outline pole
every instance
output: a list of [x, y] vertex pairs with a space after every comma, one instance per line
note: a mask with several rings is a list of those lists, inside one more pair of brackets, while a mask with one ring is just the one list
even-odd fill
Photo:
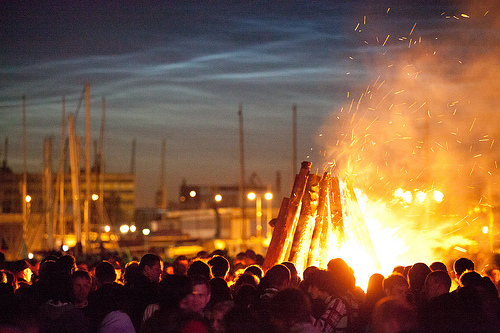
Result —
[[61, 131], [60, 135], [59, 168], [60, 179], [59, 188], [59, 232], [63, 240], [66, 232], [65, 209], [65, 196], [64, 198], [65, 186], [64, 188], [65, 183], [64, 162], [65, 158], [64, 154], [65, 138], [65, 98], [63, 95], [62, 104], [62, 110]]
[[22, 139], [23, 161], [23, 173], [22, 192], [22, 196], [23, 220], [23, 251], [25, 246], [27, 248], [27, 233], [28, 227], [27, 204], [27, 200], [26, 202], [27, 194], [27, 172], [26, 149], [26, 98], [23, 94], [22, 101]]
[[240, 180], [239, 184], [240, 198], [240, 204], [242, 223], [242, 230], [241, 235], [243, 239], [248, 239], [249, 235], [249, 231], [247, 226], [248, 222], [245, 215], [245, 205], [246, 201], [245, 190], [245, 177], [244, 154], [244, 133], [243, 120], [242, 103], [240, 103], [238, 112], [239, 120], [239, 131], [240, 169]]
[[79, 178], [80, 174], [79, 155], [79, 144], [75, 132], [75, 121], [74, 114], [70, 114], [68, 117], [68, 125], [69, 145], [70, 155], [71, 177], [72, 190], [73, 220], [73, 227], [75, 234], [76, 242], [81, 244], [81, 224], [80, 201], [80, 193]]
[[105, 128], [105, 121], [106, 101], [104, 96], [102, 99], [102, 112], [101, 119], [100, 142], [100, 155], [99, 178], [99, 197], [98, 201], [99, 207], [99, 235], [102, 229], [101, 229], [104, 225], [104, 186], [105, 164], [105, 142], [104, 138]]
[[293, 103], [292, 112], [292, 163], [292, 177], [295, 177], [296, 173], [297, 157], [297, 105]]
[[43, 194], [45, 206], [45, 228], [47, 235], [47, 244], [46, 242], [47, 249], [54, 249], [54, 230], [52, 210], [52, 162], [52, 138], [49, 137], [44, 139], [44, 170], [43, 174], [44, 178], [43, 187]]
[[89, 246], [89, 235], [90, 213], [90, 204], [89, 206], [90, 197], [90, 140], [90, 85], [86, 83], [85, 88], [86, 116], [85, 121], [85, 184], [84, 213], [84, 223], [83, 227], [84, 234], [82, 238], [82, 248], [84, 253], [87, 253]]

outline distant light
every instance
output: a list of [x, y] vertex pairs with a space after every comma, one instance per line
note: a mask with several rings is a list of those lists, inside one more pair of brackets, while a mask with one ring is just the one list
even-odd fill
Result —
[[34, 254], [32, 253], [28, 253], [28, 259], [33, 259], [34, 258]]
[[226, 243], [224, 241], [220, 240], [216, 240], [215, 239], [214, 244], [215, 249], [223, 249], [221, 250], [225, 249], [226, 245]]
[[67, 245], [63, 245], [62, 248], [63, 251], [66, 252], [69, 250], [69, 246]]
[[196, 191], [192, 190], [191, 192], [190, 190], [190, 197], [194, 198], [197, 194]]
[[183, 202], [187, 199], [183, 196], [182, 196], [179, 198], [180, 202]]
[[398, 188], [396, 191], [395, 189], [394, 196], [399, 198], [403, 197], [404, 192], [402, 188]]
[[475, 213], [479, 213], [481, 210], [482, 209], [478, 206], [476, 206], [475, 208], [474, 206], [474, 211]]
[[29, 195], [26, 195], [25, 200], [28, 204], [32, 199], [33, 198]]
[[253, 192], [249, 192], [247, 196], [249, 200], [254, 200], [256, 198], [256, 194]]
[[137, 226], [134, 225], [130, 226], [130, 230], [131, 232], [135, 232], [136, 231], [136, 227]]
[[128, 232], [130, 228], [129, 227], [128, 225], [121, 225], [120, 228], [120, 232], [124, 234]]
[[489, 230], [488, 226], [484, 226], [482, 227], [482, 231], [484, 234], [488, 234]]
[[444, 195], [443, 193], [437, 190], [435, 190], [434, 193], [434, 200], [439, 203], [443, 201]]
[[424, 202], [426, 197], [426, 193], [422, 191], [418, 191], [416, 195], [416, 199], [418, 203], [422, 203]]
[[93, 201], [97, 201], [99, 199], [99, 195], [97, 194], [92, 194], [92, 197], [91, 197]]
[[403, 193], [402, 199], [407, 203], [411, 203], [413, 197], [411, 192], [409, 191], [407, 191]]
[[265, 193], [265, 196], [264, 196], [266, 200], [271, 200], [273, 198], [273, 194], [269, 192]]
[[214, 199], [216, 202], [220, 202], [222, 200], [222, 196], [220, 194], [216, 194], [218, 195], [215, 195]]
[[109, 232], [111, 228], [109, 227], [111, 226], [107, 225], [104, 227], [104, 231], [107, 232]]
[[150, 229], [146, 228], [142, 229], [142, 231], [143, 235], [147, 235], [146, 236], [150, 234]]

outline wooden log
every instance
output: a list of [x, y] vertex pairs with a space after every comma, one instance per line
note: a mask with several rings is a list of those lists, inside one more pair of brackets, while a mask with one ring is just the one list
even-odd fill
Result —
[[278, 216], [270, 221], [269, 220], [269, 224], [273, 229], [272, 237], [268, 248], [264, 263], [262, 268], [265, 272], [274, 265], [279, 262], [280, 256], [283, 251], [280, 249], [280, 245], [282, 238], [286, 237], [285, 230], [286, 216], [290, 199], [285, 196], [282, 201]]
[[318, 268], [319, 262], [320, 246], [321, 234], [323, 229], [323, 225], [325, 218], [325, 211], [327, 210], [328, 198], [328, 187], [330, 180], [330, 174], [327, 172], [325, 172], [319, 183], [319, 196], [317, 212], [315, 219], [314, 227], [311, 240], [311, 244], [310, 248], [307, 262], [307, 266], [317, 266]]
[[302, 200], [302, 205], [295, 232], [293, 237], [293, 241], [288, 261], [294, 263], [298, 272], [302, 272], [305, 268], [310, 247], [312, 233], [314, 228], [315, 218], [317, 210], [319, 197], [319, 183], [320, 177], [314, 174], [309, 176], [306, 188], [306, 191]]
[[[301, 168], [295, 179], [291, 194], [283, 221], [283, 223], [276, 221], [276, 226], [273, 232], [272, 240], [273, 246], [269, 246], [263, 266], [264, 271], [279, 263], [283, 262], [288, 252], [289, 244], [295, 230], [298, 212], [300, 212], [301, 204], [311, 167], [311, 162], [304, 161], [301, 165]], [[280, 225], [281, 230], [277, 232], [278, 224]], [[276, 232], [276, 240], [273, 242], [274, 237]]]
[[331, 200], [332, 195], [331, 181], [327, 182], [326, 191], [327, 191], [326, 198], [325, 209], [323, 213], [323, 221], [321, 233], [320, 238], [318, 267], [322, 269], [327, 269], [327, 264], [330, 258], [328, 256], [328, 251], [330, 240], [332, 237], [332, 223], [331, 204], [334, 200]]
[[336, 244], [339, 248], [345, 240], [345, 231], [343, 221], [343, 216], [341, 198], [340, 188], [338, 176], [331, 179], [331, 183], [332, 195], [330, 196], [331, 204], [331, 219], [333, 230], [335, 234], [336, 238]]

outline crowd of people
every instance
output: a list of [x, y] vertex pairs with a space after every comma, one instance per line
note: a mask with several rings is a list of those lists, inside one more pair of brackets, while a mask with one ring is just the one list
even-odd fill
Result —
[[481, 272], [476, 271], [474, 262], [466, 258], [458, 258], [449, 269], [443, 262], [435, 262], [429, 265], [420, 262], [410, 266], [397, 266], [390, 275], [372, 274], [365, 292], [357, 286], [353, 270], [343, 259], [337, 258], [330, 260], [325, 270], [312, 266], [299, 273], [291, 261], [278, 264], [265, 271], [261, 268], [264, 258], [251, 250], [239, 254], [233, 259], [227, 257], [224, 251], [217, 250], [212, 253], [201, 252], [194, 258], [179, 256], [172, 262], [164, 261], [158, 255], [150, 253], [125, 264], [115, 257], [106, 258], [93, 264], [76, 261], [73, 255], [51, 254], [39, 261], [20, 260], [11, 262], [0, 261], [0, 332], [78, 333], [97, 332], [102, 333], [127, 332], [239, 332], [297, 332], [500, 332], [499, 270], [493, 266]]

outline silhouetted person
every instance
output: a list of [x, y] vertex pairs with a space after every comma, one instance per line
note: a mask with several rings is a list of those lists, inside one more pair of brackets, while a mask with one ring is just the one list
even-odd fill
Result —
[[139, 329], [142, 319], [144, 311], [149, 304], [153, 304], [158, 302], [158, 286], [163, 269], [162, 265], [163, 265], [161, 258], [154, 254], [145, 254], [141, 259], [139, 265], [140, 273], [133, 281], [126, 283], [126, 287], [129, 293], [131, 304], [130, 302], [131, 307], [129, 311], [129, 314], [136, 330]]
[[311, 309], [308, 297], [302, 293], [299, 289], [289, 288], [279, 292], [270, 300], [269, 307], [273, 329], [278, 333], [287, 333], [292, 332], [299, 333], [311, 333], [320, 331], [313, 326], [313, 319], [311, 313]]
[[418, 332], [418, 323], [416, 311], [406, 303], [392, 297], [385, 297], [378, 302], [374, 309], [372, 317], [371, 325], [373, 333], [386, 333], [409, 332]]

